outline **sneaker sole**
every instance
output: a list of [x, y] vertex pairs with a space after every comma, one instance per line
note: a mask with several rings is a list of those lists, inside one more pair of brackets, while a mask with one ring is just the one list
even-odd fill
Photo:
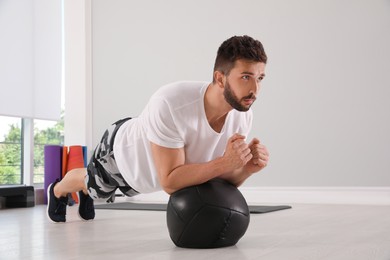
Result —
[[57, 222], [51, 219], [49, 215], [49, 206], [50, 196], [50, 192], [51, 186], [54, 184], [52, 183], [48, 186], [47, 193], [47, 206], [46, 213], [47, 217], [49, 220], [51, 222], [55, 224], [61, 224], [66, 222]]

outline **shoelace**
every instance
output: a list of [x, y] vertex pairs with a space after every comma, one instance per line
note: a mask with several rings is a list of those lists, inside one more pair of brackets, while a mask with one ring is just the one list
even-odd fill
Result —
[[64, 200], [59, 199], [59, 202], [55, 210], [55, 213], [57, 213], [61, 214], [65, 212], [65, 209], [67, 205], [67, 202], [63, 201]]

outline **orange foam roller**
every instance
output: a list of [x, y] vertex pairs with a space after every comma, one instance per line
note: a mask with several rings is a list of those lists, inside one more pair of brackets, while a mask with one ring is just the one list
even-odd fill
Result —
[[[71, 170], [79, 168], [84, 168], [84, 161], [83, 150], [82, 146], [69, 146], [69, 150], [68, 154], [66, 171], [68, 172]], [[72, 197], [75, 202], [78, 203], [78, 197], [76, 193], [72, 193]]]
[[67, 165], [67, 172], [74, 169], [79, 168], [84, 168], [84, 163], [83, 150], [82, 146], [69, 146], [68, 160]]

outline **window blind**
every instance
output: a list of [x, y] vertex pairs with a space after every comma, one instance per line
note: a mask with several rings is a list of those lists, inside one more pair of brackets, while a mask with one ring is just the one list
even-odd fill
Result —
[[34, 118], [50, 120], [56, 120], [60, 119], [61, 104], [62, 50], [62, 0], [0, 0], [0, 7], [0, 115]]

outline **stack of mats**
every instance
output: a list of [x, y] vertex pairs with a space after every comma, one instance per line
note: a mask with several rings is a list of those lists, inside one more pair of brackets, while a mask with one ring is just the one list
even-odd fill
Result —
[[[47, 203], [47, 189], [49, 185], [57, 180], [61, 180], [70, 170], [78, 168], [85, 168], [87, 165], [87, 147], [78, 145], [72, 146], [46, 145], [44, 148], [44, 189], [45, 203]], [[72, 193], [71, 195], [74, 202], [78, 204], [78, 197], [76, 193]]]

